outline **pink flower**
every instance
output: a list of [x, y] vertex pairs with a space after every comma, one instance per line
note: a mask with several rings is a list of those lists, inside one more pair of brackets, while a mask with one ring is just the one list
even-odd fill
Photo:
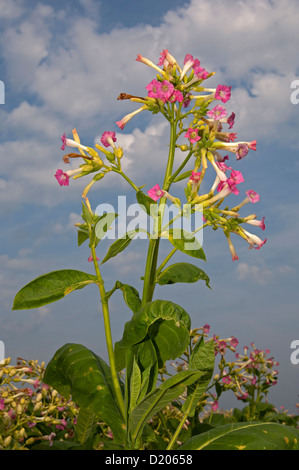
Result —
[[195, 183], [198, 183], [200, 181], [201, 177], [201, 172], [196, 172], [193, 171], [192, 170], [191, 175], [189, 179], [190, 180]]
[[69, 184], [69, 178], [67, 174], [60, 169], [59, 168], [56, 172], [55, 177], [60, 185], [61, 186], [68, 186]]
[[232, 170], [231, 175], [226, 181], [221, 181], [218, 186], [216, 190], [221, 191], [227, 187], [231, 190], [230, 191], [237, 195], [238, 193], [239, 195], [239, 191], [236, 186], [236, 185], [242, 183], [240, 182], [244, 182], [244, 179], [240, 171], [234, 170]]
[[155, 186], [148, 191], [147, 192], [150, 197], [155, 201], [156, 201], [165, 194], [165, 191], [161, 190], [160, 186], [157, 183]]
[[204, 80], [208, 77], [209, 73], [202, 67], [200, 67], [199, 65], [194, 67], [194, 73], [197, 79]]
[[190, 142], [191, 143], [195, 143], [201, 139], [201, 138], [198, 134], [198, 129], [189, 128], [187, 132], [185, 133], [184, 137], [188, 138]]
[[263, 241], [257, 236], [248, 232], [247, 231], [243, 229], [243, 231], [247, 237], [247, 240], [250, 246], [250, 249], [254, 247], [255, 249], [259, 249], [266, 243], [267, 239], [266, 239]]
[[237, 148], [236, 155], [237, 160], [243, 159], [248, 153], [249, 149], [249, 146], [247, 144], [243, 143], [239, 143]]
[[217, 410], [219, 406], [218, 401], [214, 401], [211, 405], [212, 410], [215, 411]]
[[139, 108], [135, 111], [124, 116], [121, 120], [116, 122], [116, 123], [121, 130], [123, 130], [126, 124], [136, 115], [142, 111], [149, 108], [145, 105]]
[[203, 332], [206, 334], [208, 334], [210, 330], [210, 325], [206, 324], [203, 326]]
[[[88, 259], [88, 262], [92, 262], [93, 261], [93, 257], [91, 254]], [[99, 262], [99, 258], [97, 257], [96, 258]]]
[[78, 148], [80, 148], [86, 151], [88, 151], [88, 149], [86, 146], [82, 145], [71, 139], [66, 138], [66, 135], [65, 132], [61, 138], [63, 144], [61, 147], [62, 150], [64, 150], [66, 146]]
[[232, 337], [231, 337], [230, 341], [230, 345], [234, 348], [238, 346], [239, 342], [237, 339], [238, 338]]
[[257, 143], [255, 139], [254, 141], [249, 142], [249, 143], [247, 142], [248, 147], [252, 150], [256, 151], [256, 147]]
[[229, 233], [226, 234], [226, 235], [229, 247], [230, 252], [232, 257], [232, 261], [235, 261], [239, 259], [238, 255], [237, 255]]
[[173, 93], [174, 91], [174, 87], [169, 81], [165, 80], [164, 80], [161, 85], [161, 88], [160, 99], [165, 102], [168, 101], [168, 100]]
[[161, 82], [155, 79], [154, 79], [145, 87], [148, 91], [148, 96], [152, 98], [159, 99], [161, 94]]
[[182, 92], [181, 92], [178, 90], [174, 90], [174, 91], [168, 100], [168, 101], [172, 103], [178, 101], [178, 102], [182, 102], [184, 100], [184, 96], [183, 96]]
[[5, 406], [5, 404], [3, 403], [5, 403], [4, 400], [5, 399], [0, 399], [0, 411], [3, 410], [4, 410]]
[[250, 220], [246, 221], [246, 223], [256, 226], [262, 229], [263, 230], [265, 230], [265, 222], [264, 224], [265, 217], [263, 217], [262, 220]]
[[116, 139], [115, 132], [109, 131], [105, 131], [102, 135], [101, 140], [102, 144], [106, 147], [110, 146], [114, 147], [114, 142], [116, 142]]
[[216, 121], [217, 121], [223, 118], [228, 115], [227, 114], [226, 109], [222, 106], [221, 105], [217, 105], [211, 110], [207, 112], [207, 114], [210, 118], [215, 120]]
[[83, 170], [80, 168], [76, 168], [78, 169], [70, 170], [64, 172], [60, 169], [57, 170], [55, 175], [54, 175], [61, 187], [62, 186], [69, 186], [69, 178], [75, 174], [79, 173]]
[[227, 123], [229, 124], [229, 128], [230, 130], [233, 126], [235, 121], [235, 113], [231, 112], [233, 113], [227, 118]]
[[224, 103], [228, 101], [230, 99], [231, 95], [231, 86], [219, 85], [218, 85], [216, 89], [215, 95], [215, 99], [220, 100]]
[[229, 376], [224, 376], [222, 380], [224, 382], [222, 383], [229, 384], [233, 381], [232, 380]]
[[258, 193], [257, 193], [253, 190], [250, 190], [246, 191], [246, 194], [248, 199], [251, 203], [255, 203], [259, 201], [260, 199], [260, 197]]

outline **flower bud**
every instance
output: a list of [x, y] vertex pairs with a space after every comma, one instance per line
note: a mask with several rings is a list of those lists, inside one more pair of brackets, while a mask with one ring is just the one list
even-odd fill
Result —
[[12, 438], [13, 437], [9, 436], [3, 441], [3, 447], [5, 447], [9, 446], [10, 443]]

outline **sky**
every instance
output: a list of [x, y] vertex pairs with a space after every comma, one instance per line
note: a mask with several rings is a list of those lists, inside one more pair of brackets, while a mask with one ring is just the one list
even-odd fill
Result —
[[[138, 53], [157, 63], [162, 50], [166, 49], [182, 64], [186, 53], [195, 56], [207, 70], [216, 72], [209, 82], [209, 87], [225, 84], [232, 87], [232, 96], [226, 107], [237, 114], [234, 129], [240, 141], [257, 140], [257, 152], [251, 151], [243, 160], [231, 163], [244, 175], [243, 191], [253, 189], [260, 194], [260, 202], [254, 207], [259, 219], [265, 216], [266, 230], [257, 234], [268, 241], [260, 250], [250, 250], [242, 240], [233, 240], [240, 260], [232, 262], [225, 237], [220, 232], [206, 231], [202, 237], [207, 263], [197, 263], [211, 278], [211, 291], [203, 283], [158, 287], [154, 297], [168, 299], [181, 305], [190, 315], [193, 328], [209, 323], [212, 333], [224, 338], [235, 336], [239, 341], [239, 352], [253, 341], [258, 349], [268, 349], [279, 364], [278, 384], [271, 390], [270, 401], [293, 412], [299, 400], [299, 366], [290, 362], [292, 341], [299, 340], [298, 309], [298, 259], [299, 202], [297, 192], [299, 171], [298, 154], [299, 105], [292, 99], [292, 82], [299, 78], [298, 40], [299, 4], [297, 0], [207, 0], [138, 2], [82, 0], [63, 1], [0, 0], [0, 78], [5, 86], [5, 103], [0, 105], [1, 155], [0, 186], [1, 247], [0, 254], [0, 340], [4, 343], [6, 356], [49, 361], [57, 349], [67, 342], [79, 342], [107, 360], [104, 334], [97, 289], [94, 285], [76, 292], [59, 301], [37, 309], [12, 311], [13, 299], [20, 288], [39, 275], [55, 270], [69, 268], [92, 273], [87, 245], [77, 246], [75, 223], [80, 221], [82, 191], [88, 179], [71, 180], [69, 187], [60, 187], [54, 177], [57, 168], [63, 168], [60, 136], [65, 132], [70, 138], [72, 129], [76, 128], [83, 143], [92, 147], [105, 130], [116, 131], [117, 141], [124, 149], [123, 165], [131, 179], [147, 190], [155, 184], [162, 184], [168, 141], [168, 128], [161, 117], [144, 112], [132, 119], [121, 132], [116, 124], [124, 115], [137, 109], [133, 102], [116, 100], [121, 91], [145, 97], [145, 87], [155, 76], [154, 70], [135, 60]], [[102, 267], [107, 290], [118, 279], [140, 289], [145, 260], [146, 240], [135, 240], [127, 250]], [[90, 191], [89, 198], [93, 209], [105, 201], [117, 208], [119, 194], [134, 204], [135, 196], [126, 184], [109, 175]], [[131, 317], [118, 292], [111, 299], [111, 322], [114, 341], [121, 339], [124, 324]], [[224, 407], [236, 406], [232, 395], [227, 391], [220, 404]], [[110, 242], [104, 239], [99, 250], [100, 257], [105, 255]], [[179, 255], [172, 261], [191, 261]], [[161, 252], [168, 253], [164, 242]]]

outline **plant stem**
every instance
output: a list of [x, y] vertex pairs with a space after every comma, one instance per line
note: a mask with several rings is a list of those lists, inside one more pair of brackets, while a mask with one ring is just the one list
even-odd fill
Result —
[[[162, 197], [159, 206], [156, 224], [156, 234], [158, 238], [152, 239], [150, 240], [149, 245], [146, 263], [143, 289], [142, 302], [141, 306], [144, 307], [146, 303], [151, 301], [152, 299], [155, 287], [156, 269], [157, 265], [160, 237], [160, 231], [165, 210], [166, 198]], [[175, 151], [177, 120], [174, 119], [174, 105], [172, 104], [171, 116], [170, 125], [171, 123], [170, 134], [170, 144], [167, 164], [163, 186], [163, 190], [168, 191], [171, 184], [170, 177], [172, 173]]]
[[110, 366], [112, 380], [114, 388], [115, 394], [120, 411], [124, 420], [125, 420], [125, 409], [123, 396], [121, 390], [118, 376], [116, 368], [115, 361], [112, 338], [110, 320], [108, 302], [105, 289], [104, 284], [99, 268], [97, 261], [96, 255], [96, 251], [94, 246], [92, 246], [91, 249], [95, 270], [98, 281], [98, 285], [101, 297], [104, 323], [106, 340], [108, 354]]

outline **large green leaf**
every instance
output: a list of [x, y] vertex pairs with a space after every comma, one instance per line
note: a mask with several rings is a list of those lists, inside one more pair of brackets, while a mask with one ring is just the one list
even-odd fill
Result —
[[123, 348], [125, 354], [125, 350], [139, 343], [147, 337], [149, 337], [156, 348], [160, 368], [166, 360], [173, 359], [181, 355], [188, 345], [189, 337], [189, 332], [191, 324], [189, 315], [182, 307], [170, 301], [157, 300], [145, 305], [145, 307], [135, 314], [133, 316], [130, 321], [125, 324], [123, 337], [117, 344], [119, 348]]
[[189, 283], [193, 283], [199, 280], [204, 280], [210, 289], [209, 281], [210, 283], [210, 279], [204, 271], [193, 264], [187, 263], [182, 262], [171, 265], [164, 270], [160, 273], [157, 279], [157, 283], [160, 285], [172, 284], [180, 282]]
[[[197, 402], [199, 401], [206, 390], [212, 378], [214, 370], [215, 358], [215, 353], [213, 339], [205, 343], [204, 339], [202, 337], [197, 343], [191, 354], [189, 362], [189, 369], [194, 369], [202, 372], [203, 373], [199, 380], [195, 383], [189, 386], [187, 390], [187, 396], [184, 404], [181, 411], [185, 412], [188, 408], [190, 406], [189, 411], [189, 416], [193, 416], [196, 408]], [[191, 406], [190, 404], [192, 402]]]
[[37, 308], [55, 301], [59, 300], [75, 290], [80, 289], [89, 284], [98, 282], [96, 276], [85, 273], [77, 270], [66, 269], [64, 270], [54, 271], [38, 277], [26, 285], [16, 294], [13, 305], [13, 310]]
[[129, 431], [133, 444], [140, 434], [143, 428], [150, 418], [173, 400], [179, 397], [184, 391], [187, 386], [199, 379], [202, 373], [198, 371], [191, 371], [187, 370], [179, 373], [163, 382], [159, 387], [155, 389], [147, 395], [144, 398], [132, 411], [130, 415], [129, 426]]
[[115, 399], [110, 369], [108, 365], [98, 356], [81, 344], [68, 343], [58, 350], [47, 366], [44, 376], [43, 381], [54, 388], [63, 396], [67, 398], [71, 395], [74, 402], [93, 413], [102, 419], [112, 430], [116, 440], [123, 441], [125, 425]]
[[168, 231], [162, 232], [161, 236], [168, 239], [173, 246], [177, 249], [186, 254], [193, 257], [201, 259], [206, 261], [205, 254], [200, 244], [195, 235], [192, 234], [182, 229], [177, 229], [175, 228]]
[[243, 423], [235, 423], [219, 426], [213, 429], [193, 437], [181, 446], [178, 450], [299, 450], [299, 432], [296, 428], [275, 423], [259, 422], [247, 422]]

